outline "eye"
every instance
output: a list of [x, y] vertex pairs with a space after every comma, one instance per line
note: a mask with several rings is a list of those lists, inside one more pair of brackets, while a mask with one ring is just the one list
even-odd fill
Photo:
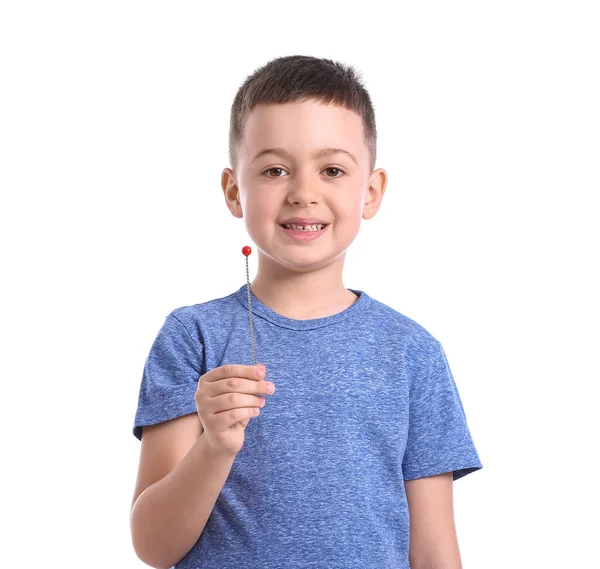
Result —
[[341, 175], [331, 176], [326, 176], [332, 178], [337, 178], [342, 177], [342, 175], [345, 175], [343, 171], [340, 169], [336, 167], [329, 167], [324, 170], [324, 171], [331, 170], [337, 171], [337, 172], [341, 174]]
[[[336, 167], [328, 167], [322, 171], [333, 171], [338, 174], [330, 177], [329, 175], [326, 177], [335, 178], [339, 178], [346, 174], [340, 169]], [[274, 177], [272, 178], [282, 177], [284, 176], [278, 175], [273, 176], [268, 173], [275, 171], [284, 172], [286, 171], [282, 168], [278, 167], [274, 167], [266, 170], [262, 173], [267, 175], [267, 177]]]
[[[275, 171], [285, 171], [283, 168], [275, 167], [268, 169], [263, 172], [264, 173]], [[267, 177], [275, 177], [273, 178], [279, 177], [283, 177], [281, 176], [272, 176], [268, 175]]]

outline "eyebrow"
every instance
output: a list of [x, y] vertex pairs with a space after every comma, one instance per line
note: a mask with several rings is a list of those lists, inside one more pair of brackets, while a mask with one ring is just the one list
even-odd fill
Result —
[[[358, 165], [357, 160], [353, 154], [346, 150], [338, 148], [327, 147], [319, 150], [312, 155], [312, 159], [317, 159], [335, 154], [342, 153], [347, 155]], [[291, 154], [282, 148], [270, 148], [261, 150], [252, 160], [251, 163], [257, 160], [265, 154], [274, 154], [279, 155], [287, 159], [291, 160], [292, 158]]]

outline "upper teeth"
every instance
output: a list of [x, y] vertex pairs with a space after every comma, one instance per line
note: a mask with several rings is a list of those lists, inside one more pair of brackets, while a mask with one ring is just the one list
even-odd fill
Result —
[[303, 230], [314, 231], [323, 229], [325, 226], [325, 224], [313, 225], [303, 225], [287, 224], [283, 224], [286, 229]]

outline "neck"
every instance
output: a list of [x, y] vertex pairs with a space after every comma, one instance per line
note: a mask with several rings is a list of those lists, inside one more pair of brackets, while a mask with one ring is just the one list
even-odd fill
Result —
[[345, 310], [359, 298], [344, 286], [342, 280], [342, 270], [345, 257], [345, 252], [328, 265], [319, 268], [305, 267], [287, 267], [270, 259], [259, 251], [257, 275], [252, 282], [250, 288], [255, 297], [275, 312], [286, 317], [299, 320], [327, 317]]

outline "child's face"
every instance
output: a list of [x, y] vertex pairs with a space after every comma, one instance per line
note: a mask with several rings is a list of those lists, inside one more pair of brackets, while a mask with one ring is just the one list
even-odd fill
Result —
[[[373, 217], [379, 208], [388, 178], [384, 169], [369, 171], [370, 156], [365, 141], [361, 116], [344, 108], [324, 105], [314, 101], [301, 102], [257, 107], [248, 115], [238, 153], [238, 165], [237, 174], [227, 167], [223, 172], [222, 185], [229, 209], [234, 216], [245, 219], [246, 229], [259, 250], [281, 264], [291, 267], [324, 265], [340, 257], [354, 240], [360, 228], [361, 220]], [[291, 217], [315, 218], [324, 220], [330, 224], [317, 239], [309, 241], [296, 241], [285, 233], [279, 223]], [[343, 149], [353, 155], [356, 161], [346, 153], [337, 153], [314, 158], [313, 153], [327, 147]], [[276, 148], [287, 150], [288, 156], [271, 152], [258, 156], [263, 150]]]

